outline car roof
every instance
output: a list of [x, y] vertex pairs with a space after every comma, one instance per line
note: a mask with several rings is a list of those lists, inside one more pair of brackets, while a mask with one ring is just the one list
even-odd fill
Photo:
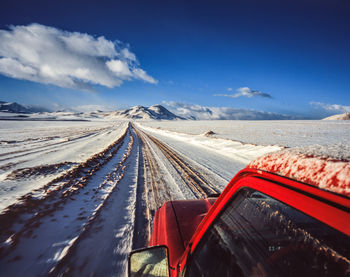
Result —
[[293, 179], [300, 182], [307, 184], [345, 196], [350, 198], [350, 165], [349, 156], [342, 154], [341, 149], [336, 148], [336, 152], [332, 147], [320, 146], [314, 147], [308, 147], [287, 149], [269, 154], [258, 158], [249, 164], [248, 168], [261, 170], [269, 172]]

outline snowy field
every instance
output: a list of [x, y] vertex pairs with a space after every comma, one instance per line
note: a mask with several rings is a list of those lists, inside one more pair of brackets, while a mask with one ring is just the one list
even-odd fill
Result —
[[[152, 227], [154, 213], [166, 200], [200, 198], [222, 191], [231, 178], [253, 160], [262, 155], [290, 147], [316, 145], [343, 145], [349, 150], [350, 140], [350, 123], [341, 121], [172, 121], [141, 121], [130, 123], [124, 120], [99, 121], [0, 121], [0, 269], [0, 276], [40, 276], [50, 274], [64, 276], [126, 276], [127, 254], [133, 249], [147, 245]], [[205, 135], [209, 130], [214, 133]]]
[[277, 145], [285, 147], [295, 147], [319, 144], [323, 145], [330, 144], [350, 144], [350, 121], [325, 121], [317, 120], [289, 121], [239, 121], [223, 120], [221, 121], [151, 121], [142, 123], [142, 125], [191, 135], [200, 135], [205, 133], [210, 130], [215, 133], [212, 137], [225, 138], [246, 143], [261, 145]]

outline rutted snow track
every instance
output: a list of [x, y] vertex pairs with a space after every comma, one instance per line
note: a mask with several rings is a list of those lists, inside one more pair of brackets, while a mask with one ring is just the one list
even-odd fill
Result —
[[[21, 197], [18, 202], [6, 208], [0, 216], [0, 276], [92, 276], [126, 276], [127, 255], [134, 248], [147, 246], [153, 222], [154, 213], [165, 201], [173, 199], [200, 198], [221, 192], [216, 183], [222, 178], [174, 149], [153, 136], [129, 124], [124, 133], [105, 149], [73, 167], [39, 188], [35, 189]], [[17, 174], [31, 174], [31, 169], [24, 169]], [[26, 151], [14, 153], [22, 156]], [[50, 166], [44, 169], [51, 170]], [[29, 153], [42, 150], [38, 149]]]
[[24, 123], [20, 122], [2, 121], [0, 127], [0, 195], [1, 199], [0, 206], [1, 210], [12, 204], [17, 202], [17, 198], [40, 188], [57, 177], [61, 173], [71, 169], [90, 158], [94, 153], [99, 153], [121, 136], [127, 127], [127, 122], [115, 122], [110, 123], [106, 122], [79, 122], [61, 123], [45, 122], [45, 124], [37, 122]]
[[191, 190], [196, 196], [197, 198], [206, 197], [212, 194], [217, 194], [219, 191], [213, 187], [208, 180], [204, 180], [205, 177], [201, 176], [200, 172], [197, 172], [188, 164], [180, 157], [180, 155], [175, 152], [168, 146], [150, 135], [146, 135], [162, 152], [174, 167], [186, 183]]

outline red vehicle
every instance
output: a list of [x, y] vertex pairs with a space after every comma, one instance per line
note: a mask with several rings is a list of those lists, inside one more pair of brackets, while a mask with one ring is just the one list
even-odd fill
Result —
[[133, 251], [129, 259], [129, 276], [350, 276], [350, 202], [348, 187], [343, 194], [321, 189], [315, 186], [273, 173], [248, 167], [237, 174], [231, 181], [219, 197], [197, 200], [168, 201], [156, 212], [152, 236], [149, 244], [150, 248]]

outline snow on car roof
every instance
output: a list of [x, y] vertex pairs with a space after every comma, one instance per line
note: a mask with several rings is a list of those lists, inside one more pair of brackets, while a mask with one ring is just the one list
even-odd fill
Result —
[[247, 167], [264, 170], [288, 177], [327, 190], [350, 197], [350, 145], [339, 144], [335, 145], [318, 145], [286, 149], [262, 156], [251, 162]]

